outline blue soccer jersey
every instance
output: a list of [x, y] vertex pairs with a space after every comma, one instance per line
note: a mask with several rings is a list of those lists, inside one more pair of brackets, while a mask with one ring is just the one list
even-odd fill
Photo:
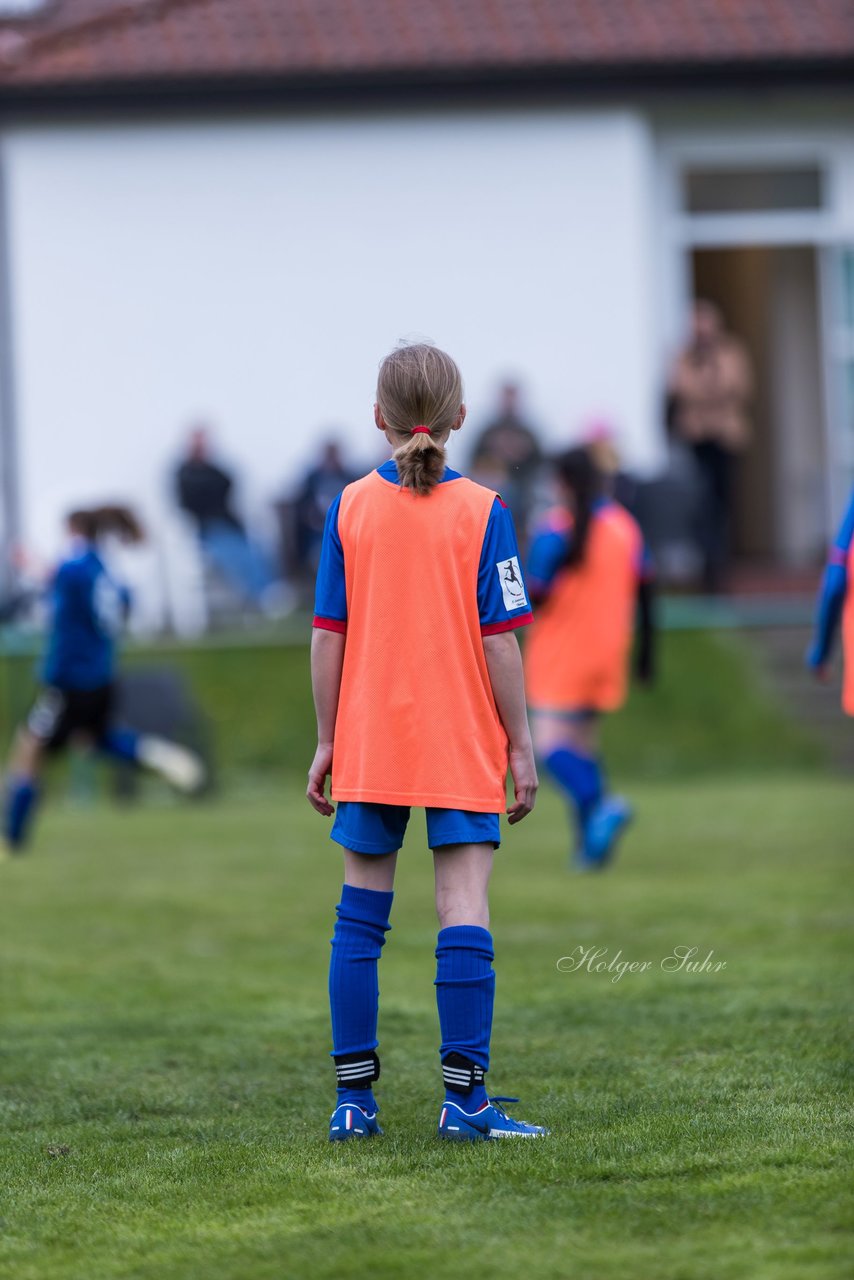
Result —
[[[477, 587], [478, 606], [482, 635], [490, 635], [525, 625], [533, 619], [523, 577], [518, 546], [511, 511], [497, 495], [490, 511], [481, 551]], [[345, 633], [347, 621], [347, 610], [344, 556], [338, 529], [338, 517], [341, 495], [337, 495], [327, 513], [316, 585], [314, 626]], [[391, 484], [399, 484], [396, 463], [391, 459], [378, 468], [378, 474]], [[439, 484], [458, 479], [461, 474], [447, 467]]]
[[44, 683], [66, 690], [92, 690], [111, 683], [114, 675], [116, 637], [120, 631], [129, 607], [129, 592], [112, 581], [94, 547], [85, 543], [77, 553], [62, 563], [55, 576], [51, 591], [52, 613], [48, 648], [42, 672]]

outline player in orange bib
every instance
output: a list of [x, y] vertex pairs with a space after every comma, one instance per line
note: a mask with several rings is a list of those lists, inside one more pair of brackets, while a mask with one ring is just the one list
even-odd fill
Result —
[[842, 708], [846, 714], [854, 716], [854, 490], [852, 492], [846, 512], [829, 554], [819, 597], [813, 642], [807, 655], [807, 664], [818, 680], [826, 682], [829, 678], [828, 665], [834, 646], [837, 632], [841, 625], [843, 645], [843, 673]]
[[638, 675], [648, 679], [652, 670], [652, 636], [649, 577], [640, 530], [629, 512], [606, 495], [604, 481], [586, 449], [577, 447], [562, 454], [555, 463], [560, 503], [546, 514], [531, 543], [526, 576], [536, 614], [525, 648], [526, 686], [536, 753], [572, 804], [579, 832], [574, 864], [581, 870], [603, 868], [614, 852], [618, 838], [632, 817], [626, 801], [608, 794], [598, 753], [600, 716], [621, 706], [626, 696], [634, 623], [639, 600], [642, 635], [638, 653]]
[[[333, 940], [329, 984], [338, 1103], [329, 1124], [331, 1141], [379, 1134], [372, 1083], [377, 1079], [378, 960], [388, 930], [396, 861], [412, 805], [426, 808], [428, 846], [433, 850], [439, 925], [436, 980], [445, 1099], [439, 1118], [439, 1136], [457, 1140], [539, 1136], [544, 1130], [511, 1118], [486, 1088], [494, 994], [493, 941], [489, 929], [488, 888], [509, 766], [516, 798], [506, 813], [513, 825], [533, 808], [538, 780], [525, 707], [521, 659], [514, 630], [531, 620], [511, 515], [499, 496], [446, 467], [444, 445], [465, 419], [460, 372], [451, 357], [427, 343], [395, 349], [380, 365], [374, 420], [394, 448], [391, 461], [344, 489], [327, 514], [318, 575], [312, 651], [312, 672], [319, 740], [309, 774], [308, 799], [319, 814], [336, 816], [330, 836], [344, 847], [344, 883]], [[329, 772], [337, 813], [324, 794]]]

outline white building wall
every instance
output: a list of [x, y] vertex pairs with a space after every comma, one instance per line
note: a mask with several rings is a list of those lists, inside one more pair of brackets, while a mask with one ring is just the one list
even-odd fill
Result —
[[[371, 419], [378, 359], [402, 336], [428, 335], [456, 355], [465, 375], [470, 414], [468, 440], [489, 412], [498, 379], [511, 374], [524, 383], [530, 415], [552, 442], [568, 439], [591, 415], [613, 421], [630, 464], [649, 467], [657, 459], [659, 399], [653, 254], [652, 143], [643, 119], [627, 112], [554, 110], [167, 123], [17, 127], [5, 135], [11, 249], [13, 313], [26, 537], [42, 551], [52, 547], [61, 510], [89, 499], [136, 497], [150, 514], [162, 504], [168, 472], [189, 421], [200, 416], [213, 422], [224, 455], [238, 466], [253, 504], [278, 494], [330, 430], [345, 435], [352, 455], [372, 463], [381, 443]], [[458, 439], [451, 460], [463, 463], [467, 442]]]

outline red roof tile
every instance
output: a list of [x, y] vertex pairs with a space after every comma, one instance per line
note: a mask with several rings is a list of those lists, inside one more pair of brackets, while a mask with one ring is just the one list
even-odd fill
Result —
[[52, 87], [127, 82], [271, 78], [290, 80], [434, 72], [455, 73], [516, 72], [534, 68], [574, 70], [650, 66], [677, 67], [850, 61], [854, 55], [854, 0], [60, 0], [38, 18], [4, 23], [0, 31], [0, 86]]

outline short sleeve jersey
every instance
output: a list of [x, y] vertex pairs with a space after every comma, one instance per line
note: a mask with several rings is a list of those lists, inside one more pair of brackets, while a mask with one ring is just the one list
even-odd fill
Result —
[[63, 689], [87, 691], [110, 684], [114, 675], [116, 638], [120, 632], [129, 603], [129, 592], [113, 581], [93, 547], [84, 544], [77, 554], [64, 561], [57, 570], [51, 589], [51, 619], [49, 644], [41, 676], [46, 683]]
[[491, 688], [483, 637], [520, 627], [532, 619], [510, 512], [496, 494], [448, 469], [429, 495], [416, 495], [400, 486], [394, 462], [390, 462], [346, 488], [328, 511], [317, 582], [315, 627], [346, 634], [332, 769], [332, 797], [338, 800], [496, 812], [504, 810], [508, 744]]
[[[531, 609], [524, 581], [514, 523], [508, 505], [496, 494], [491, 508], [481, 550], [477, 586], [477, 600], [482, 635], [489, 635], [526, 625], [532, 621]], [[327, 513], [322, 547], [316, 583], [314, 626], [331, 630], [346, 631], [347, 615], [347, 597], [344, 558], [338, 523], [341, 498], [341, 493], [332, 502]], [[395, 460], [390, 460], [377, 469], [379, 475], [392, 484], [399, 484]], [[461, 474], [447, 467], [440, 484], [459, 478]]]
[[[545, 520], [535, 531], [528, 554], [526, 568], [526, 578], [535, 602], [537, 598], [545, 596], [551, 588], [555, 578], [565, 561], [572, 535], [570, 523], [553, 518]], [[644, 541], [639, 540], [635, 554], [635, 570], [638, 582], [654, 580], [653, 557]], [[594, 504], [594, 516], [607, 511], [613, 505], [608, 499], [603, 499]]]

